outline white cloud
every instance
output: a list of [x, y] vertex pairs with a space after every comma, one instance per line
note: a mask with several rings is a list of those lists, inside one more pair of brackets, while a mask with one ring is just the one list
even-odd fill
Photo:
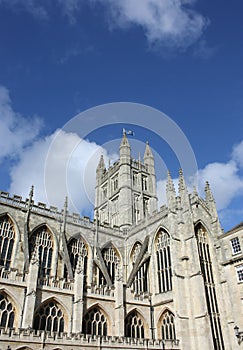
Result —
[[204, 16], [194, 10], [191, 6], [195, 4], [195, 0], [139, 0], [90, 0], [92, 4], [94, 1], [99, 2], [105, 6], [111, 15], [112, 25], [125, 28], [131, 25], [136, 25], [141, 27], [144, 31], [148, 41], [151, 44], [165, 44], [166, 46], [180, 48], [186, 48], [192, 44], [200, 38], [209, 22]]
[[238, 164], [233, 160], [231, 160], [227, 163], [217, 163], [217, 162], [209, 164], [203, 169], [199, 171], [199, 189], [201, 194], [202, 192], [206, 181], [209, 181], [213, 194], [215, 198], [218, 210], [226, 208], [235, 197], [243, 194], [243, 178], [240, 176]]
[[240, 142], [240, 143], [234, 146], [232, 154], [232, 158], [238, 163], [241, 168], [243, 168], [243, 141]]
[[[171, 48], [186, 48], [197, 41], [202, 35], [205, 29], [209, 23], [208, 19], [194, 9], [197, 0], [104, 0], [90, 0], [86, 1], [94, 8], [97, 3], [103, 5], [108, 14], [109, 27], [128, 28], [133, 25], [138, 26], [142, 28], [150, 45], [164, 45]], [[50, 6], [46, 0], [40, 5], [38, 0], [16, 0], [10, 1], [4, 0], [0, 0], [0, 3], [13, 9], [18, 8], [24, 9], [37, 18], [45, 19], [49, 17], [49, 11], [48, 6]], [[72, 24], [79, 21], [79, 16], [84, 0], [56, 0], [56, 3]], [[203, 51], [205, 55], [205, 41]], [[202, 47], [199, 49], [202, 51]]]
[[[9, 192], [21, 195], [25, 198], [27, 197], [32, 183], [35, 187], [34, 198], [36, 202], [42, 202], [62, 208], [67, 194], [69, 198], [69, 207], [70, 211], [77, 211], [83, 214], [90, 214], [93, 208], [96, 170], [95, 170], [102, 153], [107, 163], [108, 158], [106, 150], [94, 143], [83, 140], [75, 133], [67, 133], [61, 130], [58, 130], [53, 134], [35, 142], [21, 153], [19, 162], [11, 169], [11, 183]], [[109, 158], [114, 158], [114, 155]]]
[[19, 155], [24, 148], [30, 144], [36, 139], [39, 134], [40, 130], [42, 126], [42, 121], [39, 117], [35, 116], [30, 118], [26, 118], [15, 112], [12, 107], [9, 92], [4, 86], [0, 86], [0, 164], [3, 159], [7, 157], [14, 158]]
[[[233, 147], [232, 155], [231, 159], [227, 162], [223, 163], [216, 162], [207, 164], [203, 169], [199, 169], [198, 174], [198, 191], [200, 196], [204, 197], [204, 189], [207, 180], [209, 182], [212, 191], [216, 202], [217, 208], [219, 211], [225, 210], [229, 211], [230, 203], [236, 198], [243, 195], [243, 178], [242, 174], [243, 166], [243, 141]], [[166, 180], [161, 180], [157, 182], [159, 205], [166, 203]], [[173, 180], [175, 186], [176, 192], [178, 188], [178, 178], [173, 179]], [[190, 185], [189, 186], [189, 192], [191, 192]], [[231, 208], [231, 214], [233, 211]]]

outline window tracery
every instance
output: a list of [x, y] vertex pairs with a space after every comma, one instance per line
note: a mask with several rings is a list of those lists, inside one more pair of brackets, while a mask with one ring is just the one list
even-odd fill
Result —
[[87, 266], [87, 260], [88, 252], [87, 247], [83, 240], [81, 239], [72, 239], [68, 246], [68, 250], [71, 264], [73, 272], [75, 272], [79, 256], [81, 256], [83, 261], [84, 270], [84, 274], [86, 274]]
[[172, 340], [176, 339], [174, 317], [173, 313], [168, 310], [162, 315], [161, 322], [161, 331], [162, 339], [165, 340]]
[[216, 291], [215, 286], [211, 259], [209, 246], [208, 237], [206, 229], [201, 225], [203, 224], [198, 224], [195, 230], [198, 248], [201, 270], [204, 281], [206, 300], [209, 316], [212, 335], [215, 350], [224, 350], [224, 346], [222, 333], [221, 326], [220, 317], [216, 295]]
[[[102, 250], [102, 254], [104, 261], [105, 264], [107, 268], [108, 273], [110, 277], [112, 283], [113, 285], [115, 281], [116, 267], [119, 263], [119, 260], [118, 255], [115, 248], [112, 246], [105, 248]], [[101, 285], [106, 284], [106, 281], [101, 271], [98, 268], [99, 277], [98, 275], [99, 284]]]
[[158, 234], [156, 240], [155, 244], [156, 248], [157, 264], [157, 270], [158, 278], [159, 292], [162, 293], [172, 290], [172, 268], [171, 264], [170, 243], [170, 237], [168, 233], [164, 230], [161, 229]]
[[[134, 279], [133, 286], [133, 290], [135, 293], [136, 294], [144, 293], [148, 291], [148, 262], [145, 262], [138, 270]], [[132, 265], [134, 266], [135, 263], [140, 252], [142, 246], [140, 242], [136, 242], [133, 248], [133, 250], [131, 256]]]
[[56, 302], [50, 301], [49, 302], [41, 306], [36, 313], [34, 319], [34, 327], [32, 327], [36, 330], [43, 330], [52, 332], [58, 332], [59, 334], [64, 331], [64, 316], [63, 312]]
[[15, 309], [12, 304], [9, 300], [7, 296], [1, 293], [0, 296], [0, 327], [11, 328], [13, 327], [15, 314]]
[[30, 240], [30, 258], [36, 246], [38, 247], [39, 257], [39, 276], [41, 277], [50, 276], [51, 272], [51, 267], [53, 251], [53, 243], [52, 239], [51, 234], [48, 229], [44, 226], [36, 230], [33, 234]]
[[126, 337], [135, 338], [140, 338], [140, 339], [144, 338], [144, 322], [140, 315], [135, 311], [133, 311], [126, 317], [125, 324], [125, 335]]
[[97, 307], [93, 307], [89, 312], [87, 312], [83, 319], [83, 326], [82, 324], [83, 329], [83, 333], [86, 334], [96, 335], [105, 336], [107, 335], [107, 319], [103, 312]]
[[12, 222], [7, 215], [1, 218], [0, 219], [0, 266], [3, 266], [5, 269], [9, 269], [11, 264], [11, 260], [15, 236], [13, 224]]

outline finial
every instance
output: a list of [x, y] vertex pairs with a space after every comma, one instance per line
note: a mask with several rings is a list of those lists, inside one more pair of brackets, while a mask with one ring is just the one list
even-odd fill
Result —
[[179, 170], [179, 191], [181, 191], [185, 189], [185, 183], [183, 173], [183, 171], [181, 167]]
[[32, 202], [33, 201], [34, 187], [32, 184], [29, 194], [29, 199], [27, 207], [28, 207], [28, 213], [30, 211]]
[[65, 197], [64, 207], [65, 211], [67, 211], [68, 205], [68, 196]]
[[34, 187], [32, 184], [29, 195], [30, 200], [32, 200], [34, 192]]

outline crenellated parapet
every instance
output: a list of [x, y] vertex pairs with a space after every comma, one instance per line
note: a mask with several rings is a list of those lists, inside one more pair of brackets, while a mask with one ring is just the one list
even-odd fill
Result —
[[39, 350], [40, 346], [46, 350], [50, 350], [59, 346], [68, 350], [80, 350], [80, 347], [84, 347], [84, 349], [97, 350], [101, 349], [106, 350], [122, 349], [127, 350], [133, 349], [137, 350], [144, 349], [150, 350], [154, 349], [175, 350], [180, 350], [179, 341], [177, 340], [168, 340], [144, 339], [133, 338], [118, 336], [101, 336], [82, 334], [81, 332], [75, 333], [69, 333], [63, 332], [63, 333], [40, 331], [34, 331], [32, 328], [6, 329], [0, 327], [0, 345], [6, 345], [10, 346], [12, 350], [18, 349], [21, 345], [30, 347], [34, 350]]

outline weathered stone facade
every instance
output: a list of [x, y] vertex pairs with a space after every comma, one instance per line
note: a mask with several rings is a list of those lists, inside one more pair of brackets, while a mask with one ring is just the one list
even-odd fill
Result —
[[97, 168], [95, 220], [91, 222], [88, 218], [81, 218], [76, 214], [69, 214], [66, 201], [62, 213], [54, 207], [47, 208], [43, 203], [34, 204], [32, 190], [29, 198], [25, 200], [18, 196], [10, 197], [8, 193], [0, 193], [0, 348], [23, 349], [73, 349], [198, 349], [236, 350], [239, 346], [234, 331], [235, 324], [243, 329], [242, 305], [243, 299], [243, 223], [226, 233], [222, 231], [213, 197], [207, 182], [205, 189], [205, 199], [200, 198], [195, 191], [189, 195], [181, 170], [179, 176], [178, 196], [169, 173], [167, 183], [167, 205], [157, 209], [156, 182], [153, 155], [147, 143], [143, 161], [131, 159], [130, 145], [124, 133], [120, 148], [120, 159], [106, 170], [102, 156]]

